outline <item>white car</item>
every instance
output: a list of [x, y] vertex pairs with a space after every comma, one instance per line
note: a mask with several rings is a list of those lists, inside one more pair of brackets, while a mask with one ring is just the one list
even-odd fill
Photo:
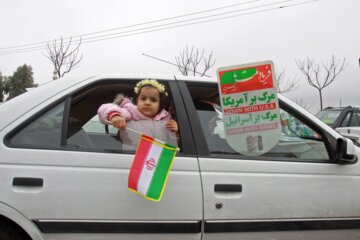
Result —
[[[189, 239], [193, 240], [242, 239], [250, 240], [269, 239], [283, 240], [308, 239], [360, 239], [360, 165], [357, 160], [360, 155], [360, 149], [324, 123], [283, 96], [279, 96], [280, 107], [304, 129], [310, 129], [317, 134], [311, 135], [285, 131], [275, 147], [261, 156], [248, 156], [237, 153], [228, 145], [223, 132], [221, 115], [215, 106], [219, 103], [217, 79], [202, 78], [141, 76], [94, 76], [86, 78], [69, 77], [50, 82], [0, 105], [0, 240], [62, 240], [99, 239], [104, 240], [127, 239]], [[131, 97], [135, 83], [144, 78], [155, 78], [165, 85], [169, 94], [169, 110], [178, 123], [180, 132], [179, 144], [180, 150], [176, 157], [161, 202], [151, 202], [127, 190], [128, 173], [135, 151], [123, 150], [116, 131], [96, 121], [97, 108], [103, 103], [112, 102], [116, 94], [122, 93]]]
[[360, 127], [339, 127], [335, 129], [335, 130], [345, 137], [346, 137], [354, 141], [355, 145], [360, 146]]
[[358, 146], [360, 146], [360, 109], [357, 107], [348, 106], [346, 107], [328, 107], [316, 114], [318, 118], [333, 128], [342, 135], [352, 140]]

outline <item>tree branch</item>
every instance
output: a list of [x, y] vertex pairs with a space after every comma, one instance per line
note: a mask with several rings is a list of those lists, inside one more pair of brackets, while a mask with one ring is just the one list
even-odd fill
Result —
[[[82, 59], [83, 55], [79, 56], [79, 51], [82, 41], [81, 37], [77, 43], [73, 41], [72, 37], [70, 37], [69, 41], [65, 42], [61, 36], [59, 44], [56, 38], [51, 45], [48, 42], [47, 47], [47, 53], [46, 57], [52, 62], [55, 71], [58, 77], [62, 77], [78, 66]], [[73, 48], [70, 47], [75, 44], [77, 45]]]
[[310, 85], [318, 90], [320, 98], [320, 106], [322, 110], [322, 90], [329, 86], [330, 84], [334, 82], [341, 72], [343, 72], [347, 65], [345, 57], [342, 61], [337, 60], [334, 54], [331, 58], [331, 60], [325, 63], [322, 60], [322, 68], [324, 71], [323, 78], [321, 72], [320, 64], [315, 63], [314, 59], [307, 57], [306, 64], [305, 61], [297, 60], [295, 61], [300, 71], [306, 76], [307, 80]]
[[[186, 48], [180, 52], [178, 56], [174, 56], [177, 63], [179, 71], [185, 76], [191, 75], [196, 76], [196, 75], [203, 76], [204, 76], [209, 69], [214, 65], [216, 61], [212, 59], [213, 57], [212, 51], [207, 58], [206, 56], [205, 58], [205, 49], [203, 49], [200, 54], [200, 52], [198, 48], [195, 49], [193, 45], [190, 51], [188, 46], [186, 46]], [[199, 69], [202, 62], [203, 62], [203, 71], [199, 72], [198, 68]]]

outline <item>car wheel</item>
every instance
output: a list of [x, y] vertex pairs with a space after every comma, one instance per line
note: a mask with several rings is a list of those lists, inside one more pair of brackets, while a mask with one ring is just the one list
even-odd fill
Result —
[[26, 237], [20, 232], [15, 228], [5, 223], [1, 222], [0, 223], [0, 239], [3, 240], [30, 240]]

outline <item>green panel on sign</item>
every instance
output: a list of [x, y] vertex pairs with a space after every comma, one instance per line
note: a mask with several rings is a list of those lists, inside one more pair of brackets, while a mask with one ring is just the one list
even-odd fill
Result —
[[256, 74], [256, 68], [247, 68], [249, 69], [237, 70], [229, 72], [225, 72], [221, 77], [221, 84], [232, 84], [238, 82], [239, 82], [250, 79], [252, 77]]

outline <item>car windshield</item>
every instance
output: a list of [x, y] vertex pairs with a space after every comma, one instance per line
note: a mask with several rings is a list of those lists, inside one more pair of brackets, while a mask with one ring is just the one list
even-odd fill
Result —
[[340, 114], [342, 112], [338, 110], [323, 110], [325, 111], [320, 111], [320, 112], [316, 114], [316, 118], [317, 117], [322, 121], [327, 124], [334, 124], [334, 123]]

